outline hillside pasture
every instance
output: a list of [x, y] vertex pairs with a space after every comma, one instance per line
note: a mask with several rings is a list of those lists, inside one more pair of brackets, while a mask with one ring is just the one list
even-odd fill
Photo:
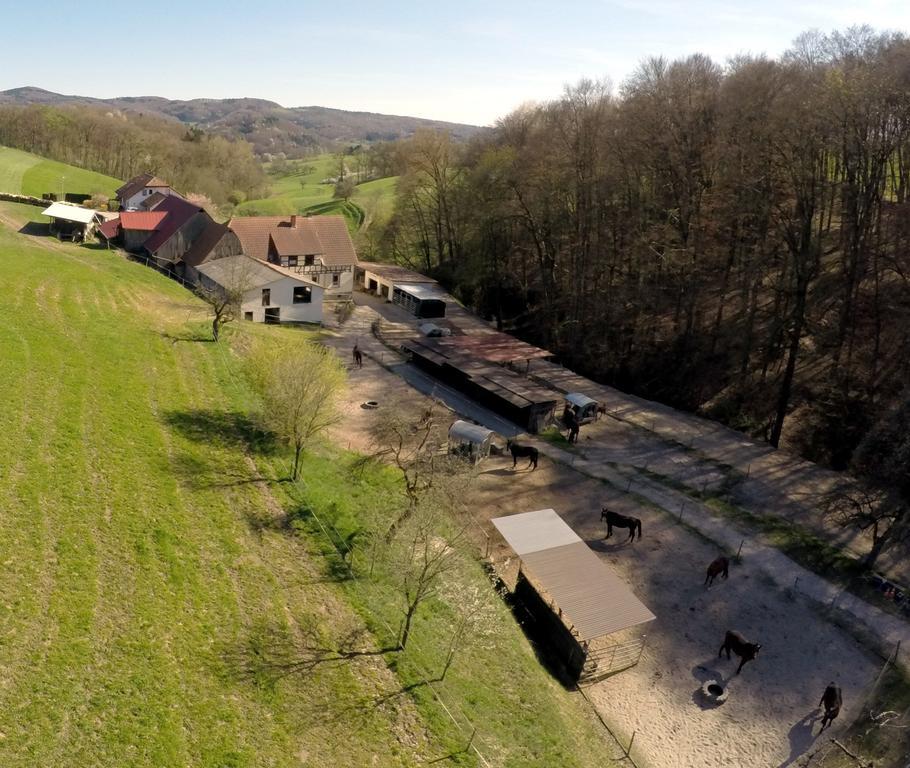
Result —
[[[393, 641], [401, 599], [388, 568], [379, 563], [372, 579], [362, 556], [349, 579], [330, 554], [319, 521], [331, 521], [347, 533], [363, 527], [363, 512], [387, 513], [401, 496], [396, 479], [380, 466], [352, 476], [353, 454], [327, 443], [307, 454], [299, 487], [278, 480], [286, 475], [287, 452], [257, 425], [258, 398], [243, 374], [242, 351], [252, 343], [294, 342], [307, 337], [299, 330], [238, 323], [218, 345], [207, 341], [205, 310], [199, 301], [160, 274], [103, 249], [24, 237], [0, 225], [0, 345], [5, 363], [0, 370], [5, 405], [0, 414], [0, 662], [0, 764], [5, 766], [198, 766], [417, 765], [451, 754], [450, 764], [477, 765], [476, 756], [464, 749], [470, 734], [452, 725], [434, 690], [478, 727], [477, 741], [496, 765], [609, 765], [616, 752], [585, 703], [546, 675], [506, 606], [495, 602], [490, 641], [465, 648], [436, 689], [426, 683], [443, 667], [454, 620], [445, 602], [433, 599], [417, 617], [412, 651], [371, 655], [298, 673], [262, 663], [276, 648], [281, 659], [291, 662], [307, 637], [329, 645], [353, 630], [361, 648], [381, 649]], [[469, 588], [491, 589], [478, 563], [466, 556], [455, 576]], [[25, 207], [0, 206], [0, 221], [17, 221]]]
[[113, 197], [114, 191], [123, 183], [117, 179], [70, 165], [46, 159], [30, 153], [6, 147], [0, 147], [0, 191], [39, 197], [46, 193], [54, 193], [60, 196], [62, 192], [89, 194], [103, 194], [108, 197]]
[[264, 164], [270, 188], [268, 197], [247, 201], [236, 207], [235, 215], [277, 215], [308, 214], [315, 215], [331, 213], [345, 215], [352, 233], [363, 232], [370, 227], [385, 222], [392, 213], [397, 177], [389, 177], [358, 184], [350, 201], [334, 200], [334, 183], [322, 183], [327, 179], [336, 177], [339, 171], [338, 155], [324, 154], [300, 160]]

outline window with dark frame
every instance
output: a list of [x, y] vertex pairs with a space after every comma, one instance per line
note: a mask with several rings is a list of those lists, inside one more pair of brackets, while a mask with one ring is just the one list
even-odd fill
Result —
[[337, 287], [340, 283], [340, 275], [337, 273], [333, 273], [332, 276], [332, 285]]
[[296, 267], [298, 264], [298, 256], [294, 255], [295, 256], [289, 256], [288, 259], [288, 267]]
[[310, 286], [299, 286], [293, 288], [293, 304], [307, 303], [311, 303], [312, 293]]
[[245, 311], [247, 312], [244, 312], [244, 320], [248, 321], [252, 321], [253, 319], [253, 312], [249, 311]]
[[270, 289], [262, 289], [262, 307], [266, 307], [270, 305]]
[[304, 258], [304, 266], [313, 266], [314, 264], [314, 255], [305, 255]]

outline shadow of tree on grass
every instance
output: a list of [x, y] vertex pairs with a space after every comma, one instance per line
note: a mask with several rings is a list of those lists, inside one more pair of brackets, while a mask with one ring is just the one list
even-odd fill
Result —
[[163, 422], [183, 436], [192, 441], [229, 447], [237, 447], [249, 452], [264, 455], [273, 454], [278, 446], [277, 436], [245, 413], [233, 410], [225, 411], [209, 409], [167, 411], [163, 416]]

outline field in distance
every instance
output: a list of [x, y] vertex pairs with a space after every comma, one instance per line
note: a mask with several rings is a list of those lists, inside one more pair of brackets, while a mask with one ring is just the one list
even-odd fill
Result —
[[123, 182], [105, 175], [41, 157], [30, 153], [6, 147], [0, 146], [0, 192], [40, 197], [46, 193], [53, 193], [62, 198], [61, 192], [88, 194], [102, 194], [110, 198]]

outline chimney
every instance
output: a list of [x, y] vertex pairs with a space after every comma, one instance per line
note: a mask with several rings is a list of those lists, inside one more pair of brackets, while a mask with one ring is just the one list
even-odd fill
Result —
[[290, 218], [290, 224], [291, 228], [296, 228], [297, 226], [297, 215], [292, 215]]

